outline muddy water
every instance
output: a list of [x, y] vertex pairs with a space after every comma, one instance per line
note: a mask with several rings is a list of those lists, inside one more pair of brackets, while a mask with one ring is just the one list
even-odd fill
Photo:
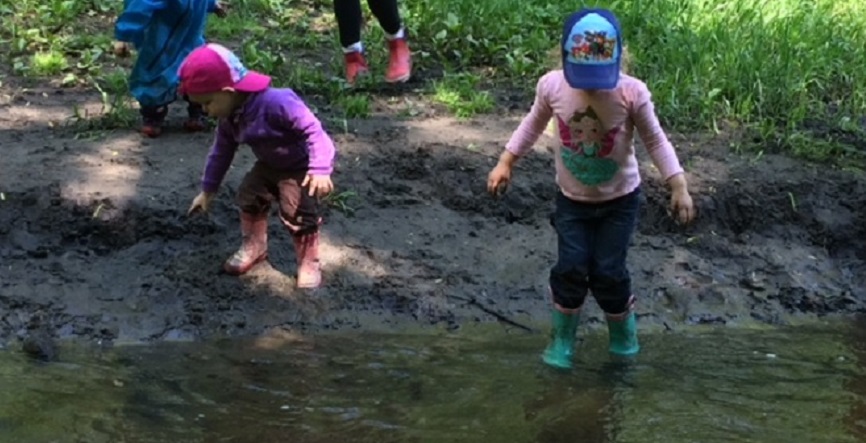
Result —
[[0, 441], [7, 442], [337, 442], [732, 442], [866, 442], [866, 334], [847, 323], [782, 329], [738, 330], [699, 329], [643, 336], [644, 353], [633, 364], [611, 361], [604, 351], [606, 335], [591, 333], [580, 344], [577, 367], [572, 373], [558, 373], [542, 367], [537, 358], [545, 339], [540, 335], [507, 335], [491, 330], [468, 330], [458, 335], [335, 335], [307, 337], [282, 332], [254, 340], [116, 347], [109, 350], [63, 346], [58, 363], [38, 364], [11, 350], [0, 351]]

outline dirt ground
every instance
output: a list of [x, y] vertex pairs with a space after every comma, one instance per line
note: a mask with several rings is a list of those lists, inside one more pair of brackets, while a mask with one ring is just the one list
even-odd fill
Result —
[[[119, 130], [84, 139], [63, 124], [75, 104], [94, 97], [49, 89], [0, 95], [0, 346], [39, 332], [53, 337], [124, 342], [191, 339], [256, 334], [273, 327], [301, 330], [441, 328], [456, 329], [468, 322], [499, 321], [510, 331], [543, 330], [547, 322], [546, 274], [555, 259], [555, 239], [548, 220], [556, 190], [551, 157], [541, 142], [537, 153], [519, 164], [509, 194], [497, 201], [484, 193], [486, 175], [529, 102], [515, 110], [462, 122], [438, 115], [433, 109], [411, 119], [397, 119], [398, 112], [382, 104], [371, 118], [328, 125], [340, 152], [334, 179], [338, 192], [353, 191], [358, 197], [348, 200], [354, 211], [329, 210], [323, 230], [324, 288], [312, 292], [293, 289], [295, 265], [290, 238], [274, 217], [270, 223], [270, 261], [240, 279], [219, 273], [221, 263], [240, 243], [233, 193], [253, 158], [243, 147], [209, 216], [187, 218], [184, 213], [195, 194], [212, 134], [186, 134], [175, 128], [157, 140], [145, 140], [132, 131]], [[630, 259], [640, 321], [647, 327], [675, 329], [684, 324], [781, 324], [830, 315], [866, 312], [866, 181], [860, 174], [815, 166], [773, 155], [743, 157], [731, 153], [725, 136], [671, 134], [688, 174], [700, 215], [692, 227], [680, 228], [667, 216], [667, 195], [649, 161], [643, 164], [645, 202]], [[603, 325], [595, 303], [589, 303], [587, 318], [592, 326]], [[179, 127], [182, 105], [173, 109], [173, 126]]]

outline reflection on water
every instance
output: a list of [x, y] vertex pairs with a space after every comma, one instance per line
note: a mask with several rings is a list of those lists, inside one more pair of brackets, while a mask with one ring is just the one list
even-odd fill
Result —
[[866, 314], [856, 319], [853, 325], [853, 329], [849, 336], [850, 346], [858, 361], [861, 372], [858, 376], [848, 377], [845, 383], [845, 389], [855, 398], [854, 405], [851, 409], [846, 421], [846, 427], [850, 430], [852, 434], [858, 437], [856, 440], [860, 442], [866, 442], [866, 376], [864, 376], [862, 371], [866, 368]]
[[577, 369], [568, 375], [543, 368], [537, 357], [546, 337], [467, 331], [458, 336], [374, 335], [287, 337], [202, 344], [163, 344], [145, 347], [119, 347], [111, 350], [63, 349], [60, 363], [37, 365], [17, 353], [0, 352], [0, 442], [172, 442], [633, 442], [866, 442], [866, 374], [864, 370], [866, 333], [842, 325], [831, 328], [804, 327], [757, 331], [703, 330], [643, 336], [643, 352], [633, 364], [614, 363], [605, 353], [606, 335], [592, 334], [579, 346]]

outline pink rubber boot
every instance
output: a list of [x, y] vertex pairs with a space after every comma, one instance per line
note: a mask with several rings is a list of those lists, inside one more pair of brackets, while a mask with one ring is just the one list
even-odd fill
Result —
[[315, 231], [307, 234], [293, 236], [298, 265], [297, 288], [316, 288], [320, 286], [321, 282], [321, 273], [319, 255], [319, 232]]
[[223, 267], [226, 273], [233, 275], [241, 275], [247, 272], [257, 264], [267, 259], [267, 213], [261, 214], [253, 214], [241, 212], [241, 220], [242, 244], [240, 248], [225, 262]]

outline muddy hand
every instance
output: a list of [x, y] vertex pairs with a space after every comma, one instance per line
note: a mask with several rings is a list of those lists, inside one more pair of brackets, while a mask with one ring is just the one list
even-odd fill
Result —
[[504, 195], [508, 189], [508, 185], [507, 181], [502, 183], [498, 184], [494, 190], [493, 195], [498, 198], [498, 197], [502, 197]]
[[495, 197], [499, 197], [505, 193], [510, 182], [511, 176], [511, 168], [505, 165], [497, 165], [490, 173], [488, 177], [487, 188], [488, 192]]
[[672, 216], [675, 217], [678, 222], [682, 224], [688, 224], [695, 218], [695, 211], [692, 199], [687, 190], [680, 190], [672, 193], [671, 202], [671, 206]]
[[333, 184], [329, 175], [312, 175], [308, 174], [305, 178], [301, 186], [304, 187], [309, 186], [309, 196], [314, 196], [323, 197], [332, 192], [333, 190]]
[[189, 215], [199, 212], [207, 213], [209, 209], [210, 205], [213, 198], [213, 193], [200, 192], [194, 199], [187, 213]]
[[125, 57], [129, 56], [130, 52], [128, 43], [119, 41], [115, 41], [113, 49], [114, 53], [117, 57]]
[[490, 172], [488, 176], [487, 187], [488, 192], [495, 197], [500, 197], [506, 190], [511, 180], [513, 164], [517, 161], [518, 157], [509, 151], [505, 149], [500, 156], [496, 166]]

